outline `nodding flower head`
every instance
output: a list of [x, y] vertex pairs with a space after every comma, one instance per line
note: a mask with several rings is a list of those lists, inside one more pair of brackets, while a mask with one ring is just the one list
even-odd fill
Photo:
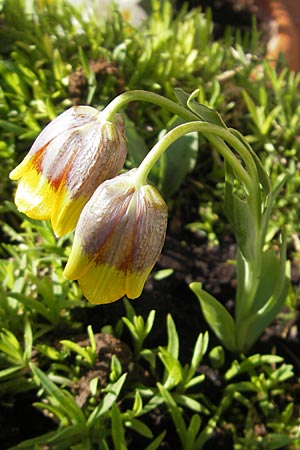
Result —
[[120, 171], [126, 159], [126, 141], [124, 127], [124, 121], [121, 115], [115, 114], [113, 121], [108, 121], [103, 114], [96, 109], [88, 106], [71, 107], [47, 125], [34, 142], [29, 152], [24, 159], [10, 174], [10, 179], [19, 180], [15, 198], [17, 208], [31, 218], [41, 220], [51, 220], [54, 232], [58, 236], [62, 236], [75, 228], [78, 218], [83, 207], [100, 183], [117, 175]]
[[146, 280], [161, 252], [165, 238], [167, 222], [167, 206], [156, 188], [147, 184], [139, 184], [135, 175], [137, 169], [133, 169], [128, 172], [106, 181], [99, 186], [83, 209], [76, 227], [73, 245], [64, 273], [67, 278], [73, 280], [77, 279], [84, 295], [92, 303], [100, 304], [114, 302], [125, 295], [129, 298], [139, 297]]

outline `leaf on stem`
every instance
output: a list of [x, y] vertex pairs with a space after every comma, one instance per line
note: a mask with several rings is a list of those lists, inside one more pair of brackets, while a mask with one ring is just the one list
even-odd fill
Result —
[[245, 343], [249, 349], [266, 328], [274, 319], [283, 307], [286, 298], [290, 283], [288, 276], [286, 274], [286, 240], [284, 236], [279, 257], [277, 257], [273, 249], [266, 250], [262, 255], [262, 268], [260, 280], [252, 308], [252, 314], [238, 326], [245, 331], [246, 335]]
[[226, 176], [225, 192], [224, 207], [226, 215], [234, 233], [238, 246], [244, 257], [248, 260], [252, 260], [255, 256], [256, 242], [258, 238], [258, 232], [252, 211], [250, 209], [247, 199], [240, 198], [234, 191], [234, 179], [232, 170], [229, 164], [225, 164]]
[[197, 102], [195, 99], [198, 95], [199, 89], [196, 90], [191, 94], [186, 93], [185, 91], [179, 88], [175, 88], [174, 92], [177, 98], [180, 102], [186, 109], [190, 110], [202, 121], [217, 125], [223, 128], [227, 128], [221, 116], [215, 110]]
[[199, 301], [205, 318], [208, 324], [209, 324], [213, 331], [227, 349], [231, 351], [236, 351], [235, 334], [235, 324], [233, 319], [229, 312], [225, 308], [221, 303], [217, 301], [214, 297], [202, 289], [202, 284], [198, 282], [194, 282], [190, 284], [191, 290], [195, 293]]
[[[199, 138], [197, 131], [192, 133], [189, 133], [183, 136], [170, 145], [168, 149], [162, 156], [159, 163], [159, 176], [158, 187], [163, 196], [169, 198], [177, 191], [189, 172], [195, 167], [198, 152]], [[172, 120], [167, 129], [163, 133], [172, 129], [185, 122], [181, 119], [177, 118]]]

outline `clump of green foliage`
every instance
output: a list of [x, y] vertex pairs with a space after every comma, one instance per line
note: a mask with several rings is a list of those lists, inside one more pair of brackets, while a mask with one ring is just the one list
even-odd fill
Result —
[[[290, 177], [278, 202], [269, 232], [271, 239], [284, 224], [289, 230], [289, 253], [299, 258], [298, 226], [299, 174], [299, 76], [285, 70], [279, 73], [263, 64], [264, 77], [249, 81], [249, 76], [257, 62], [247, 54], [262, 54], [258, 32], [254, 24], [249, 36], [227, 32], [222, 40], [214, 42], [212, 14], [199, 8], [189, 11], [184, 7], [174, 15], [170, 1], [152, 1], [147, 23], [139, 31], [127, 25], [117, 13], [103, 25], [92, 19], [87, 23], [73, 5], [63, 1], [3, 0], [0, 4], [1, 40], [0, 83], [0, 187], [3, 198], [1, 226], [4, 238], [1, 246], [0, 359], [0, 408], [12, 409], [20, 395], [30, 394], [35, 406], [52, 420], [54, 430], [13, 445], [11, 449], [41, 449], [46, 445], [52, 449], [131, 449], [138, 442], [141, 449], [149, 450], [170, 447], [188, 450], [205, 448], [220, 432], [234, 449], [295, 449], [300, 447], [299, 409], [294, 397], [299, 381], [296, 375], [299, 363], [295, 355], [291, 355], [295, 366], [275, 354], [233, 355], [214, 343], [205, 330], [200, 330], [189, 355], [182, 355], [180, 330], [170, 314], [167, 318], [165, 342], [153, 347], [149, 344], [155, 326], [156, 312], [152, 311], [144, 316], [137, 314], [130, 303], [126, 300], [116, 323], [103, 323], [97, 330], [91, 323], [91, 307], [84, 301], [76, 284], [64, 279], [62, 274], [72, 236], [56, 239], [47, 223], [24, 221], [11, 202], [14, 187], [8, 180], [8, 173], [21, 159], [45, 124], [73, 104], [89, 104], [99, 108], [108, 103], [116, 94], [129, 89], [146, 89], [174, 98], [173, 90], [179, 85], [189, 92], [198, 87], [198, 101], [220, 111], [225, 121], [241, 131], [259, 155], [275, 186], [287, 172]], [[180, 192], [164, 160], [155, 174], [156, 180], [171, 204], [188, 204], [190, 197], [199, 205], [199, 220], [195, 219], [189, 228], [200, 231], [216, 244], [220, 234], [229, 232], [222, 217], [223, 169], [220, 159], [208, 144], [196, 138], [189, 140], [190, 160], [185, 173], [189, 181]], [[145, 108], [139, 104], [127, 111], [128, 167], [139, 161], [161, 132], [175, 126], [172, 114], [152, 106]], [[278, 319], [283, 324], [295, 318], [299, 295], [296, 289], [288, 294], [287, 309]], [[110, 341], [105, 368], [98, 343]], [[155, 417], [163, 417], [160, 427], [155, 425]], [[207, 389], [216, 394], [212, 397], [206, 395]], [[118, 353], [113, 345], [122, 348]]]

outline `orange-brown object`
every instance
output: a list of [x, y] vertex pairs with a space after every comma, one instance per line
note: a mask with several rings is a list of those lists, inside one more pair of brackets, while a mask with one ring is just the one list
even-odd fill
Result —
[[267, 22], [270, 34], [270, 38], [267, 45], [267, 51], [266, 58], [275, 64], [281, 53], [284, 55], [290, 69], [294, 71], [300, 71], [300, 0], [257, 0], [258, 13], [261, 17], [263, 21]]

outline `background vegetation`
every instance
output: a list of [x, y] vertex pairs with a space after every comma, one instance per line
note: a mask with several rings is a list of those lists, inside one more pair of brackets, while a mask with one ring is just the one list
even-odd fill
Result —
[[[300, 75], [292, 73], [282, 65], [275, 69], [263, 61], [263, 39], [254, 19], [247, 33], [227, 27], [222, 37], [215, 39], [212, 10], [182, 8], [177, 10], [171, 2], [154, 0], [146, 5], [149, 16], [143, 27], [134, 29], [116, 12], [104, 23], [90, 16], [89, 22], [71, 3], [57, 0], [1, 0], [0, 5], [0, 187], [2, 195], [1, 215], [0, 386], [0, 446], [4, 449], [126, 449], [141, 448], [148, 450], [176, 448], [186, 450], [213, 449], [296, 449], [300, 447], [299, 394], [299, 229]], [[14, 187], [7, 174], [24, 156], [43, 126], [73, 104], [88, 104], [100, 109], [121, 92], [131, 89], [146, 89], [175, 99], [173, 91], [177, 86], [189, 92], [199, 89], [198, 101], [218, 110], [226, 123], [245, 135], [264, 164], [275, 186], [286, 172], [290, 177], [277, 201], [269, 231], [269, 239], [276, 237], [283, 226], [288, 230], [288, 271], [292, 281], [285, 306], [275, 322], [247, 355], [235, 355], [225, 351], [207, 328], [196, 300], [186, 287], [181, 292], [182, 302], [175, 304], [166, 289], [178, 279], [192, 281], [204, 274], [181, 274], [174, 259], [168, 258], [169, 243], [141, 299], [134, 302], [124, 300], [109, 306], [90, 306], [82, 297], [77, 284], [63, 279], [62, 272], [69, 252], [72, 235], [56, 240], [48, 223], [30, 221], [17, 212], [13, 202]], [[210, 262], [208, 272], [223, 264], [221, 254], [231, 260], [232, 234], [223, 212], [223, 164], [214, 149], [200, 138], [193, 138], [178, 147], [175, 158], [169, 152], [152, 175], [170, 206], [169, 239], [185, 255], [195, 246]], [[142, 103], [130, 105], [126, 112], [129, 155], [126, 164], [127, 169], [138, 164], [159, 135], [174, 124], [174, 118], [166, 111]], [[223, 273], [216, 288], [227, 307], [231, 306], [234, 275], [225, 283]], [[183, 316], [194, 325], [187, 332], [181, 327]], [[188, 148], [189, 158], [182, 165], [182, 152]], [[159, 313], [165, 300], [164, 315]]]

